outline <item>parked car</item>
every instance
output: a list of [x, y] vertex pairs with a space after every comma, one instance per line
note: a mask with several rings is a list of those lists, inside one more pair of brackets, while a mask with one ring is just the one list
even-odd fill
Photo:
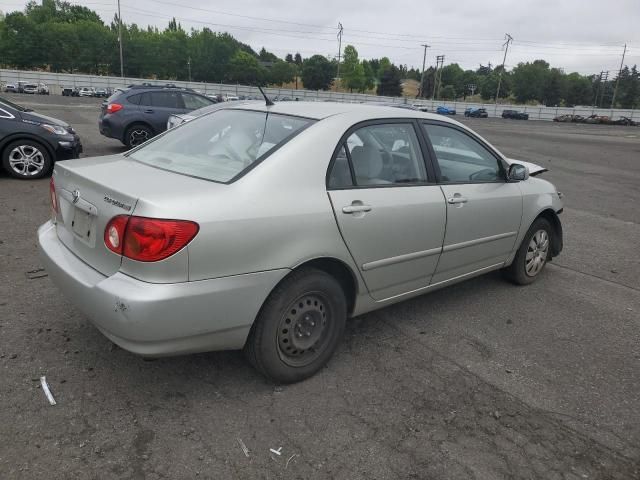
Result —
[[43, 83], [39, 83], [38, 86], [38, 94], [45, 95], [49, 95], [50, 92], [49, 89], [48, 85]]
[[17, 85], [13, 84], [6, 84], [4, 88], [4, 92], [9, 93], [18, 93], [18, 89]]
[[74, 87], [67, 86], [62, 88], [62, 96], [74, 96]]
[[481, 108], [472, 107], [465, 109], [464, 115], [465, 117], [484, 118], [488, 118], [488, 114], [485, 108]]
[[456, 115], [456, 110], [452, 108], [444, 106], [438, 106], [436, 110], [436, 113], [442, 115]]
[[585, 118], [579, 115], [567, 114], [563, 114], [565, 115], [560, 115], [554, 118], [553, 121], [555, 122], [568, 123], [572, 122], [573, 123], [583, 123], [585, 120]]
[[106, 88], [97, 88], [95, 91], [94, 96], [100, 98], [107, 98], [110, 96]]
[[617, 120], [610, 122], [615, 125], [632, 126], [638, 126], [638, 122], [636, 122], [630, 118], [622, 116]]
[[223, 349], [244, 349], [251, 364], [276, 382], [296, 382], [312, 375], [326, 364], [341, 339], [347, 319], [496, 269], [516, 284], [528, 284], [538, 279], [546, 264], [562, 250], [561, 198], [552, 184], [535, 176], [545, 168], [508, 159], [467, 127], [438, 115], [378, 106], [332, 103], [285, 102], [273, 105], [238, 104], [202, 115], [130, 152], [91, 160], [61, 162], [54, 171], [50, 189], [55, 218], [41, 226], [37, 235], [43, 263], [54, 282], [110, 340], [132, 352], [146, 356], [162, 356]]
[[68, 159], [77, 158], [82, 150], [82, 145], [80, 139], [72, 127], [60, 120], [39, 114], [30, 109], [26, 108], [0, 97], [0, 156], [3, 168], [13, 177], [23, 179], [35, 179], [47, 175], [51, 170], [55, 161]]
[[594, 114], [587, 117], [583, 120], [584, 123], [593, 124], [606, 124], [610, 123], [610, 118], [607, 116]]
[[166, 129], [168, 119], [171, 114], [182, 114], [216, 103], [206, 96], [198, 94], [190, 90], [171, 87], [142, 85], [128, 88], [114, 94], [103, 104], [99, 120], [99, 130], [102, 135], [119, 140], [128, 147], [138, 146]]
[[81, 87], [78, 91], [78, 96], [81, 97], [91, 97], [95, 96], [95, 89], [92, 87]]
[[522, 112], [515, 110], [503, 110], [501, 116], [505, 119], [527, 120], [529, 119], [529, 114], [524, 112]]
[[28, 94], [37, 94], [38, 92], [38, 85], [36, 84], [25, 84], [23, 88], [23, 93]]

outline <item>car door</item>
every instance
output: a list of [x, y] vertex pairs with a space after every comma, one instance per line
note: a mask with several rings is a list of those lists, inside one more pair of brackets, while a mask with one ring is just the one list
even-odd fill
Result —
[[410, 120], [396, 121], [386, 120], [358, 125], [346, 133], [337, 149], [331, 164], [327, 180], [328, 193], [341, 234], [373, 298], [382, 300], [428, 286], [440, 255], [444, 233], [446, 209], [443, 193], [434, 182], [433, 172], [429, 176], [423, 155], [425, 144], [417, 132], [418, 124]]
[[507, 182], [505, 169], [498, 155], [490, 147], [461, 127], [435, 122], [423, 122], [422, 126], [427, 138], [438, 182], [447, 202], [447, 222], [442, 254], [432, 283], [441, 282], [500, 265], [505, 261], [514, 248], [522, 217], [522, 194], [518, 183]]
[[168, 118], [171, 114], [187, 112], [185, 111], [180, 91], [169, 90], [167, 91], [153, 91], [143, 94], [142, 101], [145, 101], [148, 95], [150, 99], [150, 105], [143, 105], [141, 101], [140, 107], [145, 117], [152, 126], [156, 133], [163, 132], [166, 128]]

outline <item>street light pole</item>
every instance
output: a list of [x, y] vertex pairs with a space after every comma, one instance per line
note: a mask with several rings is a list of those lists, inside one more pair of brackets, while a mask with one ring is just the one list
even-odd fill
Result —
[[191, 81], [191, 58], [189, 55], [188, 59], [188, 63], [187, 61], [188, 67], [188, 78], [190, 83]]
[[118, 28], [119, 46], [120, 66], [121, 78], [124, 78], [123, 55], [122, 31], [122, 25], [120, 5], [120, 0], [117, 0], [118, 12]]
[[338, 83], [340, 79], [340, 73], [341, 51], [341, 44], [343, 32], [343, 27], [341, 23], [339, 21], [338, 26], [339, 31], [338, 32], [337, 37], [339, 41], [338, 56], [337, 72], [336, 79], [336, 83], [335, 88], [337, 92], [338, 90]]
[[424, 82], [425, 72], [426, 54], [427, 50], [430, 46], [426, 44], [423, 44], [424, 50], [422, 69], [422, 73], [421, 78], [419, 90], [419, 97], [423, 98], [424, 96], [423, 88]]

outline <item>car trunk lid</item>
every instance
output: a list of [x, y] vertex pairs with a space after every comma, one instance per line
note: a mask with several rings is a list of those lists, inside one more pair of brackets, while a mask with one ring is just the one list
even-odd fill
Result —
[[191, 205], [194, 195], [201, 199], [203, 194], [221, 185], [187, 177], [142, 164], [123, 155], [114, 155], [106, 157], [78, 159], [56, 163], [53, 177], [58, 200], [58, 212], [56, 216], [56, 228], [59, 239], [77, 256], [102, 274], [109, 276], [121, 269], [122, 256], [108, 249], [104, 242], [105, 227], [112, 218], [118, 215], [132, 215], [135, 210], [137, 215], [162, 218], [188, 219], [184, 206]]

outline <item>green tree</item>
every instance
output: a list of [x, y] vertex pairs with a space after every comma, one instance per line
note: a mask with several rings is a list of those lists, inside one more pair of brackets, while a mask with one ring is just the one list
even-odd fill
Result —
[[281, 60], [277, 60], [279, 61], [274, 62], [268, 72], [268, 80], [270, 84], [279, 85], [286, 83], [292, 82], [294, 80], [296, 73], [296, 68], [295, 64], [291, 64]]
[[513, 81], [513, 88], [517, 101], [523, 103], [531, 100], [542, 101], [544, 97], [544, 93], [550, 72], [548, 63], [543, 60], [535, 60], [534, 62], [520, 63], [514, 68], [512, 73]]
[[377, 94], [381, 96], [402, 96], [402, 88], [401, 81], [402, 77], [400, 71], [396, 66], [391, 64], [387, 69], [383, 71], [377, 89]]
[[319, 55], [315, 55], [303, 61], [301, 77], [305, 88], [313, 90], [327, 90], [331, 85], [334, 75], [334, 69], [331, 63], [326, 57]]
[[593, 96], [592, 83], [590, 79], [575, 72], [566, 76], [566, 88], [565, 103], [567, 106], [588, 105], [593, 101]]
[[353, 93], [353, 90], [362, 91], [365, 86], [365, 73], [364, 68], [359, 59], [357, 50], [351, 45], [347, 45], [344, 50], [344, 59], [341, 72], [342, 76], [341, 80], [343, 85], [350, 89]]
[[227, 81], [253, 85], [260, 84], [266, 79], [266, 71], [259, 63], [257, 58], [244, 51], [237, 51], [231, 59], [228, 65]]
[[565, 76], [563, 72], [557, 68], [553, 68], [547, 73], [543, 89], [543, 96], [542, 101], [547, 106], [556, 106], [560, 105], [561, 101], [567, 97], [567, 86]]
[[640, 75], [635, 64], [630, 70], [626, 65], [620, 75], [617, 96], [617, 100], [616, 104], [623, 108], [629, 109], [638, 108], [640, 105]]

